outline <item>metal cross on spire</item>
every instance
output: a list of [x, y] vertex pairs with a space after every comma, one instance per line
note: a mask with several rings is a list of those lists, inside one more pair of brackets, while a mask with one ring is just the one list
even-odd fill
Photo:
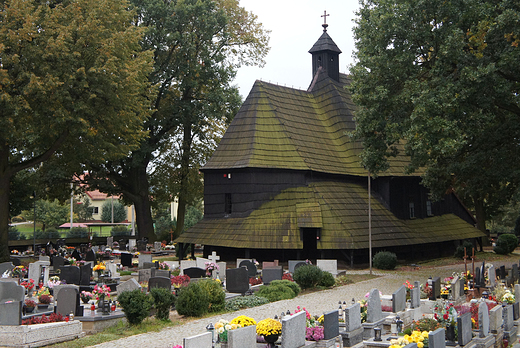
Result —
[[326, 11], [325, 9], [324, 13], [325, 14], [320, 16], [324, 18], [324, 23], [322, 24], [322, 28], [323, 27], [325, 32], [326, 32], [328, 25], [326, 22], [326, 18], [331, 15], [329, 14], [327, 14]]

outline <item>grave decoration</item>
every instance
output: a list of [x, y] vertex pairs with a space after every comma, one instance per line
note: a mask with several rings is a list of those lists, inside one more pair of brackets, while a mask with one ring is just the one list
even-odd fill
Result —
[[391, 339], [390, 342], [391, 344], [389, 348], [398, 348], [403, 347], [411, 343], [416, 343], [418, 348], [428, 347], [428, 341], [429, 331], [414, 331], [409, 335], [402, 336], [396, 339]]
[[269, 344], [270, 347], [274, 347], [274, 344], [278, 339], [282, 331], [282, 324], [277, 320], [271, 318], [267, 318], [262, 320], [257, 323], [256, 333], [264, 338], [265, 342]]
[[91, 300], [93, 299], [94, 295], [90, 292], [86, 291], [82, 291], [80, 294], [80, 298], [82, 302], [86, 304]]
[[218, 336], [217, 342], [224, 343], [228, 342], [228, 335], [229, 331], [248, 326], [256, 325], [256, 321], [253, 319], [243, 315], [233, 319], [230, 321], [224, 319], [220, 319], [215, 325], [214, 328]]
[[98, 278], [98, 280], [100, 280], [106, 268], [106, 266], [104, 262], [100, 262], [94, 266], [93, 269], [97, 274]]

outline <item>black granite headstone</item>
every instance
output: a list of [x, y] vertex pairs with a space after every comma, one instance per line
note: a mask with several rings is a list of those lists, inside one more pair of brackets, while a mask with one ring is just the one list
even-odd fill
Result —
[[256, 265], [252, 262], [248, 260], [242, 260], [244, 261], [240, 262], [239, 267], [245, 267], [247, 268], [247, 272], [249, 277], [256, 277], [257, 273], [257, 269]]
[[164, 277], [153, 277], [149, 278], [148, 283], [149, 290], [153, 288], [163, 288], [171, 290], [171, 282], [170, 278]]
[[500, 271], [500, 279], [503, 280], [505, 279], [507, 275], [506, 273], [506, 269], [504, 265], [502, 265], [502, 267], [501, 265], [499, 269]]
[[334, 310], [323, 314], [324, 318], [323, 327], [324, 325], [324, 338], [325, 340], [329, 340], [338, 336], [339, 336], [339, 327], [338, 314], [339, 316], [338, 310]]
[[81, 254], [85, 254], [88, 250], [88, 245], [86, 244], [80, 244], [80, 250]]
[[82, 266], [80, 266], [80, 285], [90, 285], [90, 279], [92, 275], [92, 265], [89, 263]]
[[87, 261], [91, 261], [95, 262], [96, 260], [96, 255], [94, 251], [93, 250], [89, 250], [86, 254], [85, 260]]
[[79, 267], [75, 266], [64, 266], [60, 268], [61, 272], [60, 273], [60, 279], [65, 281], [67, 285], [68, 284], [72, 284], [79, 285], [80, 283], [80, 271]]
[[191, 278], [201, 278], [206, 277], [206, 270], [198, 267], [191, 267], [183, 270], [184, 275], [187, 275]]
[[122, 266], [127, 267], [132, 267], [132, 254], [128, 253], [120, 253], [121, 261]]
[[[126, 243], [124, 239], [120, 239], [118, 244], [119, 246], [119, 250], [124, 251], [126, 251]], [[146, 251], [146, 248], [143, 250], [141, 251]]]
[[52, 262], [54, 270], [56, 270], [64, 266], [65, 264], [65, 258], [64, 258], [61, 256], [53, 256], [52, 258]]
[[262, 270], [262, 278], [263, 284], [268, 285], [271, 281], [276, 280], [281, 280], [283, 275], [283, 271], [282, 266], [275, 266], [277, 267], [267, 268]]
[[77, 260], [77, 261], [82, 260], [81, 256], [77, 249], [74, 249], [74, 250], [71, 255], [73, 258]]
[[475, 271], [475, 276], [474, 283], [475, 288], [480, 288], [482, 283], [481, 278], [480, 268], [476, 268]]
[[439, 298], [440, 298], [440, 292], [441, 284], [440, 277], [437, 277], [432, 280], [432, 294], [431, 292], [430, 300], [436, 301], [435, 300]]
[[147, 245], [146, 241], [142, 240], [138, 240], [136, 243], [137, 246], [137, 250], [140, 251], [146, 251], [146, 243]]
[[226, 269], [226, 288], [228, 292], [233, 293], [239, 293], [243, 294], [249, 290], [249, 278], [247, 270], [244, 266], [239, 268], [231, 269]]

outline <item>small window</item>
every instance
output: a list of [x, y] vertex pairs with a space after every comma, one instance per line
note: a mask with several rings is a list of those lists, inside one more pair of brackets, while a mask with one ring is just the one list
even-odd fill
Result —
[[427, 200], [426, 203], [426, 210], [427, 216], [433, 216], [432, 207], [432, 202], [429, 200]]
[[92, 207], [92, 215], [96, 215], [99, 214], [99, 207]]
[[225, 196], [225, 207], [224, 205], [225, 210], [225, 214], [231, 214], [232, 212], [232, 206], [231, 193], [226, 193]]
[[415, 213], [414, 202], [409, 202], [409, 213], [410, 219], [416, 218], [415, 217]]

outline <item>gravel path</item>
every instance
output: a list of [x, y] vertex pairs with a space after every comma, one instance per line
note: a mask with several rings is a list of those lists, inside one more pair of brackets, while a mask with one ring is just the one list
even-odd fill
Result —
[[[379, 273], [381, 277], [327, 290], [301, 295], [293, 299], [280, 301], [253, 308], [241, 310], [236, 312], [191, 321], [185, 324], [164, 329], [159, 332], [152, 332], [133, 336], [92, 346], [99, 348], [130, 347], [163, 348], [171, 348], [175, 345], [182, 345], [184, 337], [188, 337], [206, 332], [205, 327], [211, 322], [213, 324], [221, 318], [230, 320], [239, 315], [245, 315], [253, 318], [258, 321], [268, 317], [272, 317], [288, 310], [292, 312], [299, 306], [304, 307], [313, 315], [319, 314], [338, 308], [338, 301], [344, 301], [351, 303], [352, 298], [358, 300], [363, 298], [367, 292], [374, 288], [378, 289], [384, 294], [391, 294], [396, 290], [407, 280], [413, 281], [418, 280], [424, 282], [428, 276], [428, 270], [411, 270], [409, 274], [391, 272]], [[436, 268], [435, 276], [447, 276], [456, 270], [464, 270], [459, 267], [449, 266], [445, 268]], [[351, 271], [346, 273], [367, 273], [366, 271]]]

